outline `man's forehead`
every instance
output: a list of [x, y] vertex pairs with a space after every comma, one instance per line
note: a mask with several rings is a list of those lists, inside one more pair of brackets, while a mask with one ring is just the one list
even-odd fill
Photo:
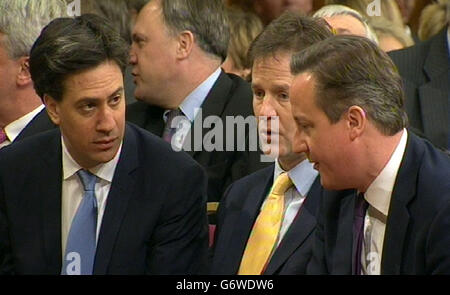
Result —
[[64, 82], [65, 90], [69, 91], [73, 91], [77, 93], [81, 96], [88, 94], [106, 96], [110, 95], [119, 88], [123, 86], [123, 76], [120, 68], [115, 63], [107, 62], [99, 66], [67, 77]]

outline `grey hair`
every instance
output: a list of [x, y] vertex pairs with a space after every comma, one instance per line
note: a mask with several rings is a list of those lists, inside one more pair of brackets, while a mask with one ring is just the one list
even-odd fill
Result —
[[316, 17], [332, 17], [338, 15], [347, 15], [351, 16], [355, 18], [362, 23], [365, 29], [366, 33], [366, 37], [378, 45], [379, 43], [377, 36], [368, 23], [365, 17], [357, 11], [347, 6], [343, 5], [335, 4], [330, 4], [332, 5], [327, 5], [316, 11], [313, 16]]
[[230, 36], [230, 32], [225, 10], [222, 0], [160, 0], [163, 15], [163, 19], [169, 33], [176, 35], [185, 30], [192, 32], [199, 47], [205, 52], [220, 58], [223, 62], [227, 55], [228, 47]]
[[67, 16], [67, 4], [62, 0], [18, 0], [8, 1], [4, 0], [0, 2], [0, 32], [5, 35], [2, 41], [4, 46], [10, 57], [16, 59], [22, 56], [28, 56], [32, 46], [43, 28], [52, 20], [56, 18]]

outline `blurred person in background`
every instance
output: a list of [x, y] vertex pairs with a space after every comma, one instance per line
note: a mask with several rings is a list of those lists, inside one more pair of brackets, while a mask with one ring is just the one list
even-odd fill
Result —
[[249, 81], [250, 77], [250, 65], [248, 59], [247, 52], [251, 43], [262, 30], [263, 29], [263, 25], [260, 19], [254, 14], [250, 12], [245, 12], [237, 8], [228, 8], [226, 9], [230, 27], [230, 40], [227, 57], [222, 65], [223, 70], [228, 73], [236, 74], [245, 80]]
[[449, 49], [450, 35], [449, 23], [450, 15], [450, 1], [446, 1], [446, 11], [447, 15], [446, 24], [439, 32], [427, 40], [405, 49], [388, 53], [395, 63], [403, 79], [405, 91], [407, 97], [405, 105], [411, 126], [423, 133], [434, 145], [440, 148], [450, 150], [450, 118], [449, 65], [450, 53]]
[[346, 6], [342, 5], [334, 4], [336, 5], [328, 5], [324, 6], [313, 14], [316, 17], [322, 17], [336, 30], [337, 34], [352, 35], [358, 35], [372, 40], [376, 45], [378, 42], [376, 35], [368, 24], [364, 16], [363, 16], [357, 11]]
[[414, 45], [414, 41], [412, 37], [408, 34], [401, 27], [397, 26], [388, 20], [384, 18], [380, 17], [381, 18], [374, 18], [370, 19], [369, 23], [372, 28], [377, 36], [379, 43], [380, 48], [387, 52], [404, 48], [409, 47]]
[[310, 14], [313, 10], [313, 0], [228, 0], [227, 3], [230, 6], [237, 6], [241, 7], [245, 11], [251, 11], [258, 15], [266, 26], [268, 24], [273, 20], [280, 16], [284, 11], [288, 10], [292, 11], [296, 11], [306, 15]]
[[418, 34], [419, 38], [423, 41], [427, 40], [435, 35], [441, 31], [447, 24], [447, 7], [450, 0], [437, 0], [437, 2], [432, 3], [425, 7], [421, 14], [419, 24]]
[[43, 28], [52, 20], [59, 17], [66, 16], [67, 10], [65, 2], [60, 0], [19, 0], [15, 1], [0, 1], [0, 148], [29, 136], [54, 127], [49, 118], [40, 97], [35, 92], [29, 69], [29, 56], [31, 48]]
[[[131, 33], [133, 22], [132, 10], [137, 8], [130, 8], [133, 2], [136, 3], [136, 1], [116, 0], [82, 0], [81, 5], [81, 14], [92, 13], [98, 15], [107, 19], [110, 23], [120, 34], [123, 39], [129, 44], [131, 44]], [[126, 103], [129, 104], [135, 102], [134, 94], [135, 86], [131, 72], [131, 66], [127, 66], [125, 73], [124, 82]], [[146, 3], [139, 3], [142, 5]]]

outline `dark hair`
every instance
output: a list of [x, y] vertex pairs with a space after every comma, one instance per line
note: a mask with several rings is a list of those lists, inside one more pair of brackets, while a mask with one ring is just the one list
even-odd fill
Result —
[[119, 32], [122, 37], [131, 45], [131, 31], [132, 27], [131, 22], [131, 15], [128, 8], [128, 0], [84, 0], [84, 5], [83, 7], [85, 11], [81, 10], [83, 14], [92, 13], [103, 17], [108, 20], [110, 24], [114, 26]]
[[297, 52], [311, 45], [327, 38], [333, 35], [326, 23], [323, 19], [304, 16], [298, 13], [292, 12], [286, 12], [272, 22], [255, 38], [250, 47], [248, 55], [250, 63], [251, 66], [256, 58], [264, 57], [269, 55], [273, 55], [278, 52], [282, 51], [291, 52]]
[[355, 105], [362, 107], [371, 121], [373, 121], [378, 130], [386, 135], [394, 135], [407, 125], [408, 120], [404, 107], [404, 95], [401, 78], [392, 60], [375, 44], [367, 38], [356, 36], [341, 36], [331, 37], [313, 45], [293, 56], [291, 60], [291, 72], [295, 75], [305, 72], [311, 73], [315, 79], [316, 103], [318, 107], [324, 111], [331, 123], [335, 123], [339, 121], [342, 115], [350, 106]]
[[150, 1], [148, 0], [127, 0], [125, 1], [129, 11], [134, 9], [137, 13]]
[[107, 61], [113, 61], [120, 67], [123, 74], [128, 62], [128, 46], [124, 40], [120, 37], [119, 33], [108, 24], [107, 20], [99, 16], [90, 14], [86, 14], [75, 18], [58, 18], [49, 23], [43, 30], [31, 49], [30, 58], [30, 71], [36, 92], [42, 99], [45, 93], [49, 95], [56, 100], [61, 100], [63, 95], [64, 82], [67, 77], [81, 71], [93, 68]]
[[192, 32], [198, 45], [203, 51], [221, 59], [223, 61], [226, 59], [230, 35], [229, 27], [224, 6], [222, 0], [161, 0], [161, 4], [164, 22], [168, 30], [172, 35], [176, 35], [185, 30]]

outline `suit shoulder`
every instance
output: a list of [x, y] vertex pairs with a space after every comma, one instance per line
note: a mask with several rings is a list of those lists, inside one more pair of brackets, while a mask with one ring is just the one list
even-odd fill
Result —
[[242, 195], [246, 196], [249, 191], [256, 188], [260, 188], [261, 186], [265, 186], [269, 178], [273, 180], [274, 166], [272, 163], [272, 165], [254, 172], [248, 175], [243, 177], [236, 181], [231, 184], [225, 193], [225, 198], [229, 200], [233, 198], [238, 195]]
[[127, 120], [136, 123], [145, 118], [148, 107], [148, 105], [140, 101], [137, 101], [126, 106], [126, 116]]
[[191, 166], [200, 167], [195, 160], [192, 159], [187, 153], [183, 152], [174, 151], [168, 143], [163, 140], [159, 137], [144, 129], [132, 123], [128, 122], [127, 124], [129, 132], [132, 132], [136, 137], [136, 143], [140, 156], [151, 162], [161, 162], [162, 165], [178, 167], [178, 169], [183, 169], [183, 167], [187, 167]]
[[447, 189], [447, 194], [450, 198], [450, 157], [446, 154], [438, 149], [426, 140], [420, 139], [424, 147], [424, 156], [421, 162], [421, 174], [424, 178], [429, 180], [429, 185], [436, 189], [443, 185], [443, 189]]
[[247, 184], [251, 184], [260, 183], [269, 177], [272, 177], [274, 172], [274, 166], [273, 164], [269, 166], [254, 172], [236, 181], [235, 184], [238, 186]]
[[24, 171], [28, 171], [41, 163], [41, 159], [54, 153], [54, 150], [60, 146], [60, 138], [59, 127], [51, 130], [42, 132], [38, 134], [27, 137], [8, 146], [0, 150], [0, 171], [14, 177], [24, 174]]
[[233, 74], [227, 74], [225, 72], [223, 77], [219, 77], [220, 80], [217, 81], [217, 88], [227, 83], [224, 81], [228, 81], [230, 86], [228, 89], [227, 99], [227, 103], [225, 112], [231, 115], [240, 115], [245, 117], [253, 114], [252, 100], [253, 96], [250, 84], [244, 80], [240, 77]]

